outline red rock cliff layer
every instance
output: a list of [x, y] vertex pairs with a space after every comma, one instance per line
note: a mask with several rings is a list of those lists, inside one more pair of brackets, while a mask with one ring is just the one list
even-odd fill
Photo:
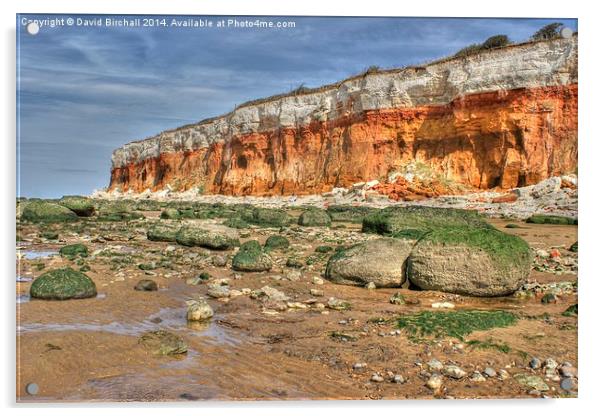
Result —
[[495, 187], [508, 188], [533, 184], [552, 175], [574, 172], [577, 166], [577, 84], [479, 93], [458, 98], [446, 105], [373, 110], [327, 122], [315, 122], [300, 128], [287, 128], [235, 137], [225, 143], [213, 143], [210, 147], [187, 152], [175, 152], [112, 169], [110, 189], [141, 191], [162, 189], [169, 185], [179, 191], [202, 186], [205, 192], [235, 195], [267, 195], [320, 193], [361, 181], [386, 178], [388, 174], [412, 161], [420, 161], [448, 179], [482, 189]]

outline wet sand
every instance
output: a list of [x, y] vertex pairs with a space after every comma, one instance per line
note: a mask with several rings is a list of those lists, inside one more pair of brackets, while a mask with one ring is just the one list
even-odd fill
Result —
[[[186, 248], [187, 252], [199, 253], [200, 259], [174, 264], [172, 268], [157, 268], [152, 276], [137, 268], [137, 263], [160, 257], [169, 243], [146, 241], [144, 225], [125, 230], [115, 224], [96, 226], [78, 233], [60, 232], [67, 243], [83, 242], [81, 235], [114, 234], [114, 241], [85, 242], [91, 252], [111, 245], [139, 255], [131, 265], [120, 265], [118, 270], [100, 256], [88, 263], [92, 269], [87, 273], [96, 283], [99, 294], [96, 298], [64, 301], [29, 300], [27, 296], [31, 282], [27, 279], [74, 262], [57, 256], [22, 259], [17, 286], [18, 305], [17, 399], [24, 402], [75, 401], [297, 400], [302, 399], [389, 399], [451, 397], [457, 398], [488, 397], [530, 397], [528, 390], [511, 379], [491, 378], [484, 382], [446, 379], [444, 394], [435, 394], [424, 385], [423, 364], [433, 358], [459, 365], [467, 371], [505, 368], [510, 374], [523, 373], [531, 356], [577, 364], [577, 319], [560, 315], [569, 306], [578, 302], [575, 294], [561, 296], [556, 304], [542, 304], [540, 298], [518, 299], [514, 297], [480, 298], [406, 289], [376, 289], [335, 285], [325, 280], [323, 285], [312, 284], [313, 277], [320, 277], [326, 257], [302, 272], [299, 281], [281, 279], [292, 271], [284, 266], [288, 254], [273, 253], [277, 264], [269, 273], [235, 273], [229, 267], [214, 267], [206, 259], [207, 249]], [[432, 302], [450, 301], [459, 309], [503, 309], [515, 312], [521, 317], [515, 326], [471, 333], [466, 340], [490, 340], [510, 346], [510, 351], [471, 349], [466, 343], [452, 338], [415, 343], [402, 331], [400, 335], [389, 335], [397, 329], [394, 319], [400, 315], [431, 309]], [[223, 301], [209, 300], [216, 314], [208, 325], [189, 325], [185, 319], [186, 301], [206, 292], [206, 285], [186, 285], [185, 279], [197, 275], [203, 270], [218, 278], [229, 278], [231, 289], [255, 289], [268, 285], [282, 291], [299, 303], [312, 299], [310, 288], [324, 290], [324, 296], [315, 298], [324, 304], [331, 295], [351, 302], [352, 310], [344, 311], [305, 309], [266, 313], [260, 302], [243, 295]], [[562, 255], [573, 255], [566, 250], [577, 238], [577, 226], [520, 224], [522, 228], [502, 228], [510, 221], [490, 220], [497, 227], [522, 237], [535, 249], [560, 248]], [[137, 343], [141, 332], [163, 328], [182, 336], [190, 349], [180, 357], [155, 357]], [[65, 243], [54, 244], [35, 237], [38, 229], [30, 224], [20, 231], [26, 240], [23, 251], [55, 251]], [[329, 243], [330, 236], [316, 233], [298, 241], [290, 237], [294, 251], [310, 255], [316, 246]], [[576, 280], [576, 274], [557, 274], [533, 271], [530, 277], [541, 283]], [[406, 383], [370, 382], [372, 373], [402, 374]], [[139, 292], [132, 289], [141, 278], [155, 279], [161, 289], [156, 292]], [[392, 305], [388, 298], [397, 291], [417, 304]], [[249, 237], [264, 241], [274, 230], [252, 229]], [[333, 330], [354, 336], [355, 340], [343, 342], [331, 336]], [[40, 391], [34, 397], [25, 393], [25, 385], [37, 382]], [[558, 381], [545, 381], [553, 388], [547, 395], [562, 396]], [[353, 370], [353, 363], [366, 362], [366, 368]], [[357, 230], [358, 225], [346, 224], [348, 231]]]

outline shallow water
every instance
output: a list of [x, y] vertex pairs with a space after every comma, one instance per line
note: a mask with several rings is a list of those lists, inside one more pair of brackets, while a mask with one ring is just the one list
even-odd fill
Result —
[[[196, 336], [205, 337], [216, 344], [237, 345], [241, 343], [241, 339], [233, 335], [215, 322], [215, 317], [208, 323], [193, 322], [186, 322], [186, 308], [163, 308], [158, 312], [151, 315], [141, 322], [122, 322], [100, 323], [91, 322], [73, 323], [28, 323], [17, 326], [17, 331], [21, 334], [36, 332], [63, 331], [103, 331], [123, 335], [138, 336], [147, 331], [162, 329]], [[22, 295], [17, 298], [17, 303], [22, 303], [30, 300], [29, 295]]]
[[27, 250], [21, 252], [23, 258], [29, 260], [33, 260], [42, 258], [46, 258], [54, 256], [58, 254], [58, 251], [54, 250], [50, 251], [39, 251]]
[[26, 303], [30, 301], [30, 299], [31, 299], [29, 294], [24, 294], [20, 295], [17, 295], [16, 299], [16, 303], [19, 304]]

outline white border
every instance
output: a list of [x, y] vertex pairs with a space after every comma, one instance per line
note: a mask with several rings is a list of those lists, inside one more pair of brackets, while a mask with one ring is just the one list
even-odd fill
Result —
[[[45, 1], [22, 0], [0, 3], [3, 33], [2, 52], [2, 127], [5, 132], [1, 141], [4, 175], [2, 214], [4, 225], [2, 258], [5, 272], [2, 280], [4, 284], [2, 309], [4, 320], [1, 333], [2, 362], [3, 375], [0, 386], [3, 405], [9, 407], [7, 414], [16, 413], [54, 415], [105, 414], [126, 407], [129, 414], [162, 415], [170, 408], [178, 409], [178, 413], [205, 412], [231, 413], [242, 411], [249, 415], [304, 414], [343, 412], [347, 415], [364, 414], [368, 412], [410, 412], [473, 415], [506, 415], [517, 412], [541, 412], [547, 415], [562, 414], [592, 414], [602, 379], [601, 358], [598, 352], [600, 343], [600, 304], [602, 273], [600, 265], [600, 209], [602, 186], [599, 167], [601, 158], [600, 103], [602, 96], [599, 79], [602, 19], [593, 2], [560, 1], [530, 2], [523, 0], [505, 0], [501, 2], [442, 0], [394, 2], [372, 0], [364, 2], [316, 0], [304, 0], [294, 3], [280, 0], [264, 1], [241, 0], [212, 2], [199, 0], [138, 1], [134, 0], [74, 1], [61, 0]], [[580, 288], [579, 399], [549, 400], [410, 401], [386, 402], [357, 401], [351, 402], [299, 402], [215, 403], [127, 405], [89, 405], [82, 409], [72, 405], [38, 407], [15, 405], [15, 333], [14, 280], [10, 278], [14, 274], [15, 151], [15, 16], [17, 12], [25, 13], [199, 14], [246, 15], [302, 15], [482, 17], [562, 17], [579, 19], [579, 76], [581, 84], [579, 102], [579, 178], [581, 198], [579, 217], [580, 225]]]

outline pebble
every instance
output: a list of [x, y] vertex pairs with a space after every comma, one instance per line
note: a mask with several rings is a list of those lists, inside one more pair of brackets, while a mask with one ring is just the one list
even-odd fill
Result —
[[212, 264], [216, 267], [222, 267], [226, 266], [227, 262], [227, 258], [223, 256], [219, 255], [217, 255], [212, 258]]
[[313, 284], [319, 285], [323, 285], [324, 284], [324, 280], [318, 277], [312, 277], [314, 278], [312, 280]]
[[443, 365], [440, 361], [436, 359], [433, 359], [426, 363], [426, 364], [430, 371], [442, 371], [443, 369]]
[[230, 296], [230, 291], [228, 287], [229, 286], [225, 286], [217, 284], [212, 284], [208, 285], [208, 290], [207, 292], [208, 296], [219, 299], [222, 298], [226, 298]]
[[372, 375], [371, 380], [372, 382], [376, 382], [379, 383], [384, 381], [384, 378], [378, 374], [376, 373]]
[[542, 363], [541, 360], [536, 357], [534, 357], [530, 360], [529, 365], [529, 367], [533, 369], [538, 369], [542, 367]]
[[396, 383], [401, 384], [405, 383], [406, 380], [405, 379], [402, 375], [394, 375], [392, 382]]
[[489, 367], [488, 367], [484, 369], [483, 374], [488, 377], [494, 377], [498, 374], [497, 373], [493, 368]]
[[352, 365], [354, 370], [358, 370], [363, 369], [367, 367], [367, 363], [363, 362], [359, 362]]
[[571, 365], [567, 365], [563, 364], [559, 369], [560, 374], [564, 377], [576, 377], [577, 375], [577, 370], [573, 367]]
[[445, 367], [445, 374], [452, 378], [456, 379], [460, 379], [466, 376], [466, 372], [464, 370], [457, 366], [453, 365], [448, 365], [450, 366]]
[[510, 374], [504, 369], [500, 369], [498, 373], [498, 376], [501, 381], [502, 379], [502, 381], [507, 379], [510, 378]]
[[373, 290], [376, 289], [376, 286], [374, 282], [370, 282], [365, 285], [365, 288], [369, 290]]
[[560, 384], [560, 386], [563, 390], [568, 391], [572, 391], [577, 389], [577, 384], [576, 379], [569, 377], [565, 377], [567, 378], [563, 378]]
[[482, 382], [486, 381], [486, 379], [480, 372], [476, 371], [471, 375], [470, 380], [474, 382]]
[[324, 291], [319, 289], [310, 289], [310, 294], [313, 296], [317, 296], [319, 297], [324, 296]]
[[443, 381], [442, 377], [439, 375], [432, 375], [428, 380], [426, 383], [427, 387], [434, 391], [438, 391], [442, 387]]
[[447, 302], [436, 302], [436, 303], [431, 304], [432, 308], [441, 309], [451, 309], [455, 308], [455, 305], [453, 303]]

